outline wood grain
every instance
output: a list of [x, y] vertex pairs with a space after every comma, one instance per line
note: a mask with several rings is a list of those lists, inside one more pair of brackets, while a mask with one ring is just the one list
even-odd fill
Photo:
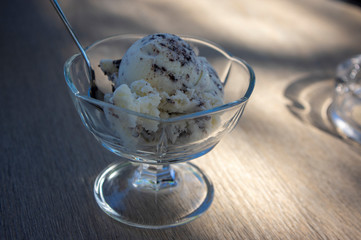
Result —
[[335, 66], [345, 59], [361, 52], [361, 7], [355, 4], [339, 1], [285, 1], [210, 1], [200, 0], [188, 2], [140, 1], [97, 1], [93, 0], [65, 1], [60, 2], [84, 45], [107, 36], [122, 33], [140, 33], [167, 32], [198, 36], [216, 42], [235, 55], [245, 59], [254, 67], [257, 79], [255, 91], [239, 124], [212, 152], [194, 161], [214, 182], [215, 196], [212, 206], [201, 218], [180, 227], [162, 230], [146, 230], [129, 227], [112, 220], [99, 209], [93, 197], [92, 186], [98, 173], [118, 158], [102, 148], [83, 126], [71, 102], [62, 74], [63, 62], [77, 50], [48, 1], [16, 1], [1, 4], [0, 68], [2, 81], [0, 97], [3, 108], [0, 112], [1, 159], [0, 178], [2, 189], [0, 193], [0, 239], [361, 239], [361, 145], [342, 139], [327, 119], [326, 110], [332, 99]]

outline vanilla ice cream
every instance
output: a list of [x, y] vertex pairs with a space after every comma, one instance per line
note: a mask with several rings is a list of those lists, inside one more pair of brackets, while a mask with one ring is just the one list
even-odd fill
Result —
[[[126, 109], [159, 118], [171, 118], [212, 108], [223, 104], [223, 86], [216, 72], [204, 57], [198, 57], [189, 44], [177, 36], [170, 34], [154, 34], [145, 37], [135, 42], [120, 60], [102, 60], [99, 65], [103, 71], [114, 84], [114, 92], [105, 95], [105, 101]], [[159, 122], [133, 115], [116, 113], [114, 108], [107, 110], [107, 118], [122, 139], [134, 138], [144, 141], [152, 141], [157, 139], [161, 133]], [[179, 141], [196, 140], [210, 133], [217, 125], [219, 121], [214, 116], [195, 120], [189, 120], [176, 123], [167, 127], [166, 132], [168, 140], [172, 143]]]

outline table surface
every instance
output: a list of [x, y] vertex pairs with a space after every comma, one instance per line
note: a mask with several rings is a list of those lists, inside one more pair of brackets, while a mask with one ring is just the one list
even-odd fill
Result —
[[104, 149], [82, 125], [69, 96], [63, 77], [63, 64], [77, 49], [48, 1], [13, 1], [1, 2], [0, 70], [2, 77], [0, 96], [3, 109], [0, 113], [0, 148], [1, 156], [0, 183], [2, 187], [0, 195], [0, 238], [5, 239], [361, 239], [361, 146], [344, 139], [336, 132], [327, 117], [327, 109], [332, 99], [335, 69], [338, 63], [361, 52], [361, 9], [357, 2], [329, 0], [223, 1], [212, 0], [178, 1], [99, 1], [95, 0], [59, 1], [83, 44], [88, 45], [99, 39], [121, 33], [143, 33], [166, 32], [196, 36], [216, 42], [235, 55], [245, 59], [254, 68], [256, 75], [256, 88], [239, 124], [212, 152], [192, 162], [204, 170], [212, 180], [215, 188], [215, 197], [209, 210], [197, 220], [179, 227], [161, 230], [146, 230], [126, 226], [110, 218], [100, 210], [93, 196], [93, 183], [98, 173], [109, 164], [118, 160], [116, 156]]

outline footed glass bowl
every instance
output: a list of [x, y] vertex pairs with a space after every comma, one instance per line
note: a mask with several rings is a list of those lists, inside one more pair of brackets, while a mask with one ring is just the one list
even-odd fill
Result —
[[337, 67], [336, 83], [334, 92], [333, 101], [329, 109], [329, 116], [336, 129], [341, 136], [352, 140], [360, 144], [361, 144], [361, 55], [357, 55], [341, 63]]
[[[97, 202], [103, 211], [113, 218], [123, 223], [133, 226], [147, 228], [161, 228], [180, 225], [191, 221], [198, 217], [208, 209], [212, 201], [214, 191], [212, 183], [202, 171], [193, 164], [185, 162], [201, 156], [213, 149], [223, 136], [232, 130], [242, 115], [255, 84], [255, 76], [253, 70], [246, 62], [227, 53], [220, 47], [208, 41], [189, 37], [181, 37], [191, 45], [199, 56], [205, 57], [216, 70], [223, 84], [224, 90], [225, 104], [212, 109], [171, 118], [165, 119], [139, 113], [118, 107], [98, 99], [89, 97], [90, 81], [87, 67], [80, 54], [72, 56], [65, 64], [65, 79], [70, 91], [75, 106], [84, 124], [88, 129], [104, 147], [119, 156], [114, 163], [104, 169], [95, 180], [94, 193]], [[85, 50], [88, 55], [95, 71], [95, 82], [99, 90], [104, 93], [111, 92], [112, 87], [110, 82], [97, 65], [101, 59], [120, 59], [134, 42], [145, 36], [139, 35], [119, 35], [96, 42]], [[156, 129], [152, 132], [143, 129], [145, 125], [152, 126]]]

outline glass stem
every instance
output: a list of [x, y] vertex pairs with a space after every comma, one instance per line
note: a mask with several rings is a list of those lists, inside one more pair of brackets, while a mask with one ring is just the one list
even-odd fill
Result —
[[133, 180], [133, 186], [141, 190], [151, 190], [158, 191], [172, 187], [177, 187], [177, 179], [176, 174], [169, 164], [165, 165], [160, 165], [146, 164], [144, 163], [140, 165], [135, 173]]

